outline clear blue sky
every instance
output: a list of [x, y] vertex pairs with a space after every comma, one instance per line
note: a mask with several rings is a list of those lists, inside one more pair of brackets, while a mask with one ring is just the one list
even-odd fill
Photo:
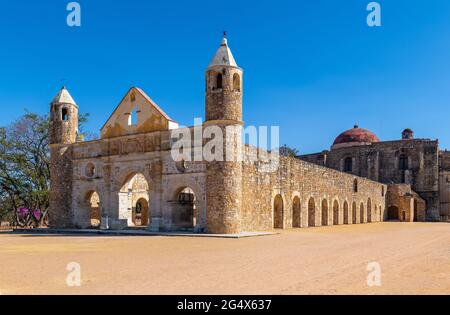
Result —
[[369, 28], [366, 23], [368, 0], [214, 1], [79, 0], [82, 8], [82, 28], [69, 28], [66, 24], [66, 0], [16, 1], [0, 0], [0, 125], [6, 125], [22, 114], [24, 109], [44, 113], [48, 111], [49, 103], [62, 84], [61, 78], [67, 79], [67, 86], [83, 112], [89, 112], [92, 116], [88, 128], [97, 132], [131, 85], [141, 87], [174, 119], [185, 125], [193, 125], [193, 117], [204, 117], [204, 71], [219, 45], [222, 30], [228, 30], [229, 44], [239, 65], [244, 68], [244, 119], [247, 125], [280, 125], [281, 142], [298, 148], [303, 154], [328, 149], [336, 136], [356, 123], [374, 132], [383, 140], [399, 139], [402, 129], [411, 127], [418, 137], [439, 139], [442, 147], [450, 149], [450, 0], [379, 0], [382, 7], [382, 28]]

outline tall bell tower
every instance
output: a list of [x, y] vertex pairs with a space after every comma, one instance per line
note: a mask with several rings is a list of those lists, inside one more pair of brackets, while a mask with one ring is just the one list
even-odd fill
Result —
[[206, 195], [207, 199], [207, 232], [218, 234], [232, 234], [241, 232], [240, 213], [242, 200], [242, 164], [240, 155], [242, 151], [241, 133], [243, 125], [242, 117], [243, 71], [237, 64], [230, 50], [225, 34], [220, 46], [206, 71], [206, 118], [203, 129], [210, 127], [219, 127], [222, 131], [224, 152], [222, 161], [215, 160], [207, 163]]
[[78, 107], [66, 88], [62, 87], [58, 94], [54, 98], [50, 105], [50, 151], [51, 155], [50, 170], [51, 175], [50, 196], [49, 223], [51, 228], [66, 228], [73, 227], [72, 222], [72, 182], [73, 178], [72, 149], [71, 144], [76, 142], [78, 134]]

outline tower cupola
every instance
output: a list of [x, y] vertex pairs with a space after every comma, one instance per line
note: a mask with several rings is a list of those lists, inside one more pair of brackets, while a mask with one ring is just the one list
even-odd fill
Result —
[[243, 90], [242, 86], [243, 78], [243, 70], [237, 64], [229, 47], [227, 38], [224, 36], [218, 49], [208, 67], [206, 71], [206, 121], [224, 120], [238, 122], [242, 122], [242, 96]]
[[51, 122], [50, 135], [50, 144], [70, 144], [76, 142], [78, 131], [78, 106], [64, 85], [53, 99], [50, 105], [50, 118]]

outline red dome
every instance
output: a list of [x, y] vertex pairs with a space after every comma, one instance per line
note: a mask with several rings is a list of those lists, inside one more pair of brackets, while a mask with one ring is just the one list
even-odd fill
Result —
[[334, 146], [342, 144], [359, 143], [367, 143], [365, 144], [380, 142], [380, 140], [375, 134], [368, 130], [360, 128], [356, 125], [354, 128], [346, 131], [337, 137], [333, 144]]

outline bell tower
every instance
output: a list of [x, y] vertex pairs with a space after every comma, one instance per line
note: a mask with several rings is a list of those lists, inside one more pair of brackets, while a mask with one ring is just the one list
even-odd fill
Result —
[[229, 47], [228, 42], [226, 37], [224, 37], [219, 48], [216, 53], [206, 72], [206, 121], [211, 121], [220, 120], [234, 122], [242, 125], [242, 82], [243, 70], [238, 67]]
[[224, 35], [220, 46], [206, 71], [206, 104], [204, 129], [210, 127], [221, 130], [223, 139], [223, 159], [206, 162], [207, 175], [206, 184], [207, 210], [207, 232], [217, 234], [233, 234], [241, 232], [240, 213], [242, 200], [242, 164], [241, 159], [242, 145], [241, 134], [243, 125], [242, 116], [242, 99], [243, 91], [242, 82], [243, 70], [238, 67], [229, 47], [227, 39]]
[[68, 144], [75, 143], [78, 132], [78, 107], [68, 91], [66, 87], [62, 87], [51, 103], [50, 116], [51, 123], [50, 136], [50, 144]]
[[72, 182], [73, 178], [72, 149], [71, 144], [76, 143], [78, 132], [78, 107], [66, 88], [62, 87], [58, 94], [54, 98], [50, 105], [50, 152], [51, 156], [50, 169], [51, 176], [50, 195], [49, 221], [51, 228], [67, 228], [72, 227]]

